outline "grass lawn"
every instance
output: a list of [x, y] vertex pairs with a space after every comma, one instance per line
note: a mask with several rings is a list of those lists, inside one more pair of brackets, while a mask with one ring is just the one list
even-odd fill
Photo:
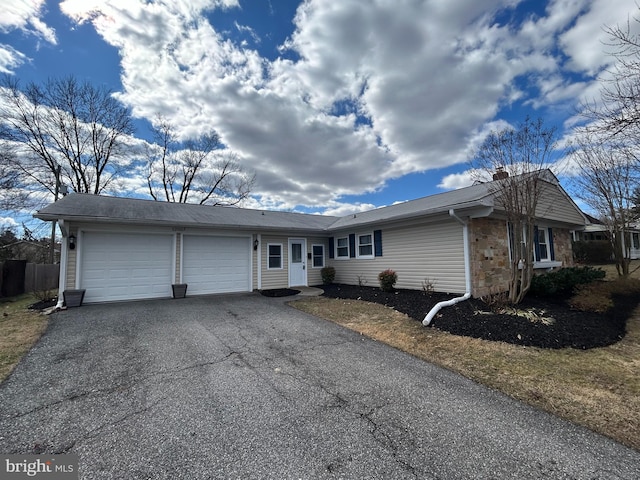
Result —
[[[423, 327], [419, 322], [382, 305], [352, 300], [313, 297], [291, 302], [294, 307], [337, 323], [425, 360], [447, 368], [529, 404], [608, 436], [640, 451], [640, 311], [627, 323], [627, 334], [622, 341], [607, 347], [588, 350], [564, 349], [547, 350], [457, 336], [431, 328]], [[615, 268], [606, 267], [608, 274], [615, 278]], [[640, 268], [632, 275], [640, 279]], [[633, 261], [634, 266], [640, 266], [640, 261]]]
[[48, 317], [36, 311], [28, 310], [28, 306], [36, 302], [36, 298], [31, 295], [23, 295], [15, 298], [0, 300], [0, 309], [2, 313], [0, 317], [0, 382], [6, 378], [17, 364], [25, 353], [29, 351], [45, 330], [48, 322]]

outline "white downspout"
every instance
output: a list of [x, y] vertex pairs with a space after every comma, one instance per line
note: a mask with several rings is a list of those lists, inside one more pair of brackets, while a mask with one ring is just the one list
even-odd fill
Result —
[[59, 310], [63, 307], [64, 301], [63, 293], [66, 287], [67, 258], [67, 254], [68, 242], [67, 240], [68, 236], [65, 232], [63, 220], [59, 220], [60, 229], [62, 233], [60, 257], [59, 280], [58, 297], [58, 301], [55, 307], [55, 310]]
[[425, 326], [429, 326], [434, 317], [442, 308], [450, 306], [466, 300], [471, 297], [471, 278], [470, 257], [468, 235], [468, 223], [464, 221], [456, 215], [454, 209], [449, 209], [449, 215], [460, 223], [463, 227], [463, 252], [465, 268], [465, 285], [466, 291], [463, 296], [454, 298], [450, 300], [437, 303], [426, 315], [422, 323]]

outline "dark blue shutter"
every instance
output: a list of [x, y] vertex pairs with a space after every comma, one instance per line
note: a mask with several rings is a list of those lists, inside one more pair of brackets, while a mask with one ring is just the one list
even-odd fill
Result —
[[534, 247], [535, 261], [540, 261], [540, 248], [538, 231], [538, 227], [534, 225]]
[[349, 234], [349, 255], [352, 259], [356, 257], [356, 249], [355, 234]]
[[508, 234], [508, 240], [510, 259], [514, 259], [518, 255], [517, 248], [515, 244], [513, 226], [511, 222], [507, 222]]
[[553, 238], [552, 228], [548, 228], [548, 235], [549, 241], [548, 239], [549, 248], [549, 252], [551, 261], [555, 261], [555, 256]]
[[329, 258], [332, 259], [334, 258], [334, 237], [329, 237]]
[[374, 233], [374, 253], [376, 257], [380, 257], [383, 256], [382, 249], [382, 231], [380, 230], [376, 230], [372, 233]]

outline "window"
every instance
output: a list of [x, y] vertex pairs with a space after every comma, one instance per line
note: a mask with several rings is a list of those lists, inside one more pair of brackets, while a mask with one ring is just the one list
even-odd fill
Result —
[[373, 236], [370, 234], [363, 235], [358, 235], [358, 257], [369, 257], [373, 256]]
[[282, 269], [282, 244], [268, 244], [268, 269]]
[[312, 245], [312, 268], [320, 268], [324, 267], [324, 245]]
[[633, 248], [637, 250], [640, 249], [640, 234], [638, 233], [632, 233], [633, 247]]
[[336, 250], [338, 259], [339, 258], [348, 258], [349, 256], [349, 242], [348, 237], [340, 237], [342, 238], [337, 238], [337, 246]]
[[549, 253], [549, 249], [548, 230], [545, 228], [539, 228], [538, 231], [539, 261], [550, 261]]

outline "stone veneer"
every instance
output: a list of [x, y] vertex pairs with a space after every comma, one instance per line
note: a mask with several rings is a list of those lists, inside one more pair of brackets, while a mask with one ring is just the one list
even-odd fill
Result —
[[507, 238], [507, 230], [505, 221], [489, 218], [470, 219], [469, 226], [469, 236], [472, 283], [472, 296], [478, 297], [492, 293], [496, 293], [508, 290], [508, 284], [510, 276], [509, 248]]
[[[470, 219], [469, 226], [469, 234], [472, 282], [472, 296], [477, 297], [507, 291], [510, 277], [510, 265], [506, 221], [488, 218]], [[555, 257], [556, 261], [562, 262], [563, 266], [573, 266], [573, 253], [569, 229], [553, 228], [553, 237]]]

